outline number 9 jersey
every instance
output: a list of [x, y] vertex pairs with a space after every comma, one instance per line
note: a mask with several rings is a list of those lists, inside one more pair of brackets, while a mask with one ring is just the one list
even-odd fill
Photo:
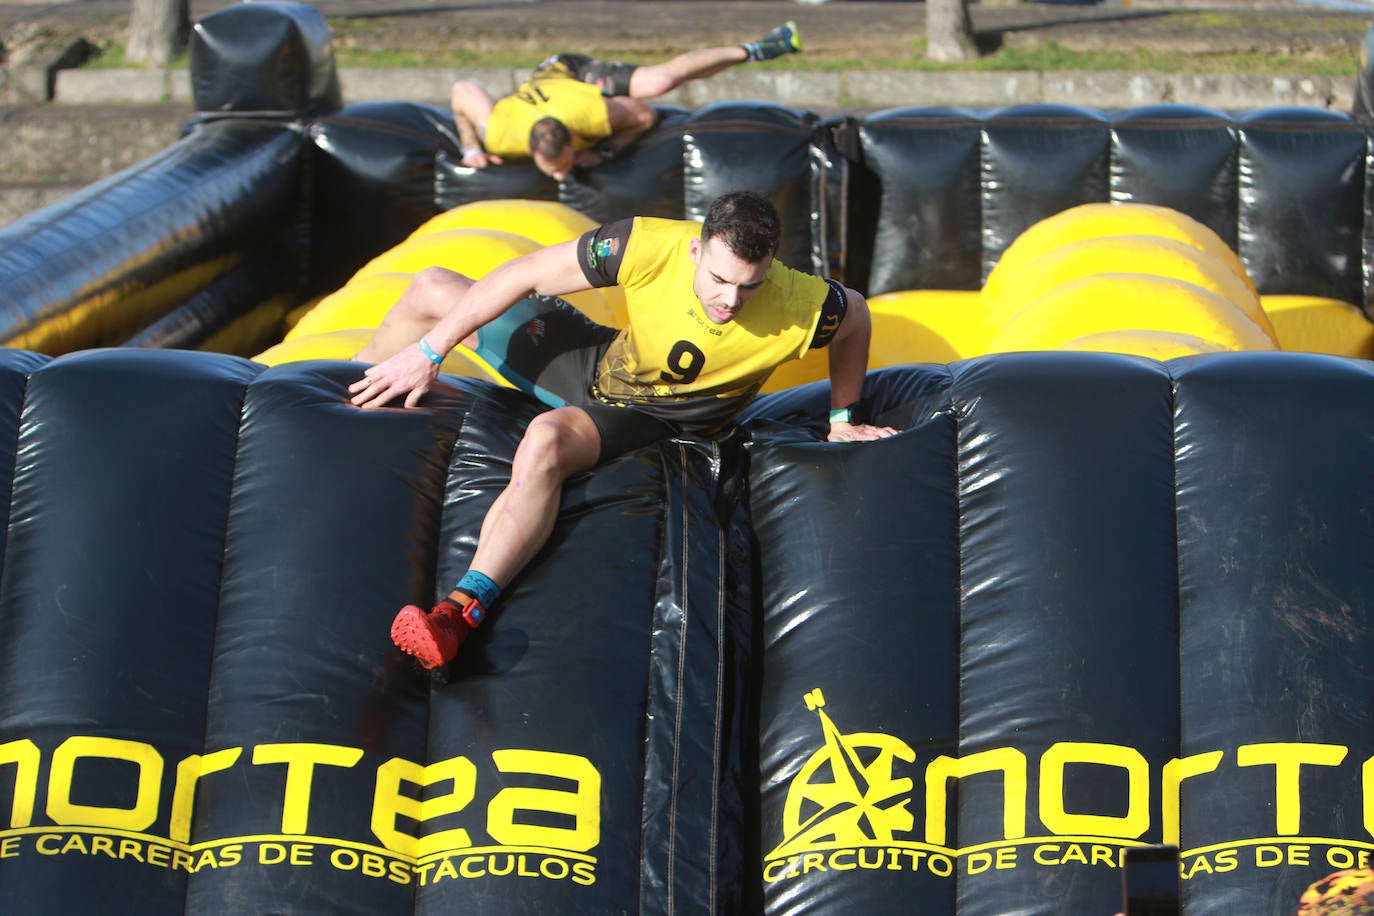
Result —
[[594, 287], [623, 286], [629, 322], [610, 343], [597, 368], [592, 394], [603, 402], [627, 405], [684, 427], [710, 431], [725, 424], [757, 393], [774, 369], [814, 348], [826, 346], [841, 323], [847, 303], [840, 284], [794, 270], [774, 259], [762, 285], [729, 322], [713, 324], [692, 289], [696, 266], [690, 257], [690, 242], [700, 236], [700, 222], [641, 217], [605, 225], [583, 235], [578, 243], [578, 258], [585, 276]]

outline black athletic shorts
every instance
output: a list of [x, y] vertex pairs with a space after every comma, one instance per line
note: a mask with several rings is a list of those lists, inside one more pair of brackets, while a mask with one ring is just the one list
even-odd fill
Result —
[[517, 302], [511, 309], [479, 329], [476, 353], [502, 378], [551, 407], [577, 406], [586, 412], [596, 426], [600, 439], [599, 464], [645, 445], [671, 437], [677, 433], [670, 424], [631, 407], [612, 405], [596, 399], [590, 392], [598, 363], [617, 330], [595, 323], [576, 308], [556, 297], [533, 295]]
[[583, 54], [559, 53], [547, 59], [535, 69], [536, 74], [554, 71], [565, 72], [573, 78], [597, 86], [603, 96], [630, 96], [630, 79], [637, 65], [613, 61], [602, 61]]

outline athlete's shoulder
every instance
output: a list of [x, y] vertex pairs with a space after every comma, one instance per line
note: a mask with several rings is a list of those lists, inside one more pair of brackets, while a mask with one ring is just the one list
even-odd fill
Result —
[[651, 217], [636, 217], [631, 222], [625, 241], [626, 259], [641, 266], [651, 275], [656, 275], [687, 258], [690, 240], [699, 237], [701, 224], [688, 220], [679, 220]]
[[803, 304], [814, 305], [824, 300], [830, 289], [828, 282], [823, 278], [792, 268], [775, 258], [769, 268], [766, 278], [768, 285], [772, 286], [789, 301], [799, 301]]
[[634, 218], [632, 232], [644, 236], [653, 236], [661, 238], [682, 239], [700, 238], [701, 224], [696, 221], [643, 216]]

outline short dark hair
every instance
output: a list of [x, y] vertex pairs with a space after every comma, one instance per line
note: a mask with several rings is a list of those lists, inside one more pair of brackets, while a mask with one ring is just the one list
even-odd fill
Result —
[[718, 197], [709, 207], [701, 232], [702, 243], [714, 238], [720, 238], [731, 252], [745, 261], [754, 264], [767, 260], [776, 253], [781, 235], [780, 218], [773, 204], [764, 195], [750, 191], [734, 191]]
[[529, 139], [529, 146], [531, 154], [537, 153], [549, 159], [557, 158], [573, 142], [571, 133], [564, 123], [555, 118], [545, 117], [535, 123], [531, 128]]

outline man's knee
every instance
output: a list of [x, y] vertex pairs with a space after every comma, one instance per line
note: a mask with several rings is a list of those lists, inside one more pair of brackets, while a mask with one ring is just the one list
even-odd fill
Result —
[[472, 284], [472, 280], [457, 272], [442, 267], [432, 266], [418, 270], [395, 306], [409, 318], [437, 320], [447, 314], [455, 299], [463, 294]]
[[519, 471], [552, 475], [563, 479], [594, 464], [599, 444], [588, 437], [588, 430], [566, 408], [540, 414], [530, 422], [517, 449], [515, 460]]
[[676, 88], [684, 81], [664, 65], [645, 65], [637, 68], [628, 80], [628, 95], [636, 99], [649, 99], [664, 95]]
[[657, 123], [658, 112], [647, 103], [640, 100], [623, 97], [607, 99], [608, 116], [613, 130], [616, 134], [626, 133], [636, 135], [648, 131]]

